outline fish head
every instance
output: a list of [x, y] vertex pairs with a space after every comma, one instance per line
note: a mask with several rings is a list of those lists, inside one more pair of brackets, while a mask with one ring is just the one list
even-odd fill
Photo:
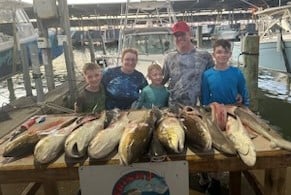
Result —
[[224, 105], [222, 104], [216, 103], [218, 102], [214, 102], [210, 104], [211, 111], [211, 115], [212, 121], [216, 123], [219, 127], [221, 130], [225, 130], [226, 126], [227, 117], [227, 113]]
[[237, 130], [239, 128], [239, 124], [237, 119], [234, 115], [228, 114], [227, 113], [227, 117], [226, 128], [225, 129], [227, 133], [232, 132], [230, 131]]

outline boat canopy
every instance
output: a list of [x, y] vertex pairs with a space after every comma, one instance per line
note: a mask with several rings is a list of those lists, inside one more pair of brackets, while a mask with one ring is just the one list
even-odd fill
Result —
[[266, 36], [271, 36], [280, 33], [290, 33], [291, 31], [291, 5], [287, 5], [285, 6], [281, 6], [273, 8], [269, 8], [255, 13], [258, 17], [258, 31], [261, 38], [262, 39]]
[[168, 30], [162, 31], [154, 31], [144, 28], [146, 29], [133, 29], [124, 32], [124, 48], [135, 48], [140, 52], [138, 53], [142, 55], [159, 54], [164, 54], [168, 52], [171, 48], [174, 48], [173, 39], [172, 33]]

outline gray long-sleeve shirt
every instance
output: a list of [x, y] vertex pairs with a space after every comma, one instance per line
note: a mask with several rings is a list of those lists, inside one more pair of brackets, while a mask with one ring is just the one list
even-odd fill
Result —
[[170, 93], [169, 102], [169, 106], [174, 106], [178, 104], [193, 106], [197, 104], [197, 100], [201, 93], [201, 85], [202, 75], [204, 71], [214, 65], [213, 59], [209, 53], [205, 51], [200, 51], [194, 48], [192, 50], [186, 53], [173, 52], [168, 54], [165, 58], [163, 68], [164, 80], [163, 82], [164, 84], [168, 82], [168, 89]]

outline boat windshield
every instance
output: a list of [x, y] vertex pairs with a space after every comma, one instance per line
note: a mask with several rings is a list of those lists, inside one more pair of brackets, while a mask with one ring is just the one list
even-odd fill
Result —
[[143, 54], [147, 55], [154, 54], [162, 54], [166, 53], [173, 48], [174, 48], [173, 41], [173, 36], [170, 34], [129, 34], [131, 35], [126, 35], [124, 41], [124, 48], [136, 48], [139, 52], [139, 54]]
[[[19, 38], [23, 38], [28, 36], [31, 35], [35, 34], [35, 31], [33, 25], [31, 24], [27, 15], [23, 9], [17, 9], [15, 12], [15, 22], [19, 37]], [[0, 9], [0, 30], [3, 35], [4, 33], [7, 39], [8, 36], [12, 37], [13, 35], [13, 25], [14, 21], [13, 16], [13, 10], [6, 10]]]

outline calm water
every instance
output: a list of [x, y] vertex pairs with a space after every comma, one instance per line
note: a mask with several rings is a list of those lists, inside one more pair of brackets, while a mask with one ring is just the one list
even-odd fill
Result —
[[[259, 113], [262, 117], [264, 119], [270, 122], [270, 124], [275, 126], [282, 134], [285, 138], [291, 141], [291, 102], [290, 83], [288, 87], [289, 80], [287, 75], [283, 74], [273, 73], [266, 71], [261, 71], [259, 77], [259, 93], [258, 97], [259, 103]], [[64, 55], [62, 55], [60, 57], [54, 60], [53, 64], [55, 77], [54, 78], [56, 86], [59, 85], [67, 79]], [[75, 71], [78, 76], [81, 72], [81, 68], [83, 64], [90, 61], [90, 57], [89, 50], [85, 49], [79, 50], [75, 49], [73, 52], [76, 65]], [[16, 96], [20, 97], [25, 95], [22, 76], [18, 75], [13, 78]], [[7, 104], [9, 103], [9, 94], [6, 82], [0, 82], [0, 105]], [[46, 82], [43, 78], [43, 83], [44, 87], [46, 86]], [[111, 49], [110, 53], [114, 53], [116, 51]], [[32, 94], [36, 95], [35, 90]], [[76, 76], [81, 80], [81, 77]], [[48, 90], [45, 87], [45, 92]], [[101, 51], [99, 53], [101, 56]]]

